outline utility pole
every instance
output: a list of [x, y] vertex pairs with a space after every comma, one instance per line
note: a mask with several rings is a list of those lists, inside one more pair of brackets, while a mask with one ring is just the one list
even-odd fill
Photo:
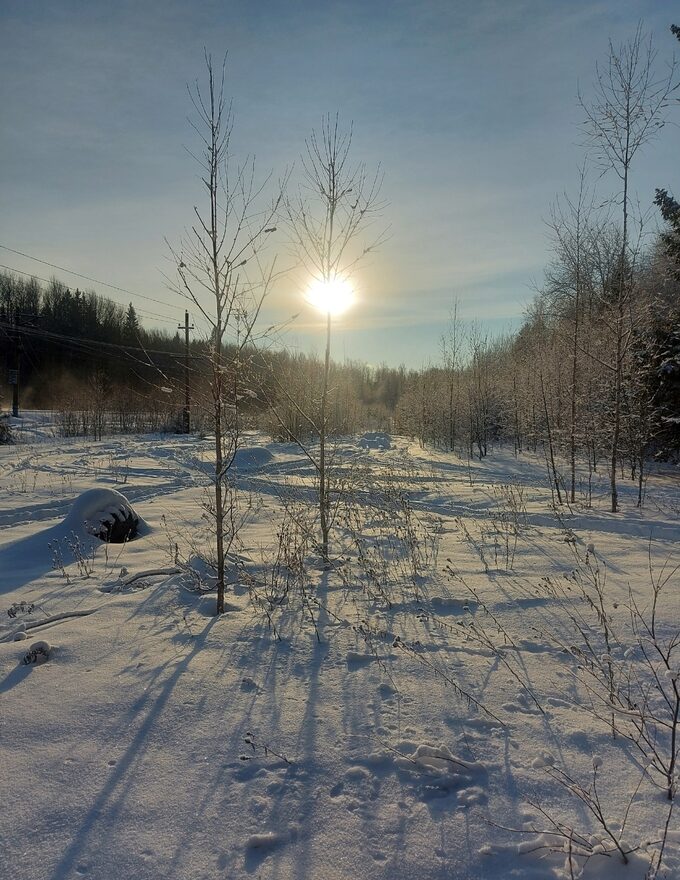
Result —
[[189, 326], [189, 312], [185, 309], [185, 321], [183, 325], [178, 325], [178, 329], [184, 329], [185, 333], [185, 358], [184, 369], [185, 391], [185, 403], [183, 417], [183, 427], [184, 433], [190, 433], [191, 429], [190, 404], [190, 395], [189, 360], [190, 356], [189, 337], [189, 331], [194, 329], [193, 325]]
[[13, 347], [13, 352], [14, 356], [13, 363], [13, 367], [9, 369], [9, 383], [12, 387], [12, 414], [16, 419], [19, 415], [19, 382], [20, 354], [18, 333], [16, 331], [16, 319], [14, 320]]
[[8, 380], [13, 389], [12, 394], [12, 414], [15, 418], [19, 416], [19, 388], [20, 370], [21, 350], [23, 346], [18, 328], [20, 320], [22, 325], [27, 323], [31, 326], [30, 322], [36, 319], [36, 315], [28, 313], [17, 313], [15, 312], [13, 316], [13, 327], [12, 334], [14, 346], [13, 347], [13, 366], [9, 368]]

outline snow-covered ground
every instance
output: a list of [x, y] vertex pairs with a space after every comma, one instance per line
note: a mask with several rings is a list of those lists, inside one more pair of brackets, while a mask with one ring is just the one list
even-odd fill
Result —
[[[554, 510], [541, 459], [496, 450], [482, 463], [420, 449], [400, 437], [342, 443], [335, 459], [346, 489], [332, 535], [333, 567], [326, 571], [315, 558], [307, 530], [313, 526], [313, 474], [308, 460], [294, 447], [251, 437], [235, 468], [240, 541], [229, 549], [228, 613], [215, 619], [209, 529], [210, 440], [179, 437], [126, 437], [94, 443], [56, 438], [39, 425], [22, 433], [25, 442], [0, 449], [0, 877], [25, 880], [258, 877], [297, 880], [493, 878], [645, 877], [668, 821], [668, 802], [646, 754], [622, 734], [639, 716], [612, 704], [592, 667], [613, 671], [618, 686], [627, 674], [632, 695], [648, 669], [629, 622], [632, 599], [647, 614], [652, 582], [680, 561], [680, 490], [672, 470], [650, 478], [645, 509], [634, 509], [635, 489], [622, 484], [622, 513], [608, 514], [605, 479], [592, 507]], [[120, 491], [146, 523], [139, 537], [126, 544], [103, 544], [67, 517], [76, 497], [92, 488]], [[656, 630], [659, 641], [680, 629], [678, 577], [672, 574], [658, 601]], [[661, 877], [680, 878], [678, 813], [668, 823]], [[603, 822], [574, 793], [580, 787], [601, 805]], [[661, 684], [671, 695], [675, 680], [656, 664]], [[46, 643], [30, 664], [21, 661], [38, 639]], [[633, 851], [624, 866], [612, 840]], [[597, 590], [603, 595], [607, 626], [598, 617]], [[661, 698], [652, 686], [649, 713]]]

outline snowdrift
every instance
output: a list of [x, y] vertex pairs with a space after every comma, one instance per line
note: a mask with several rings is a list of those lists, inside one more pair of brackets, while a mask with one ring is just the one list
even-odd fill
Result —
[[232, 468], [239, 471], [257, 470], [267, 465], [272, 461], [274, 457], [271, 451], [266, 447], [242, 447], [236, 451], [232, 464]]

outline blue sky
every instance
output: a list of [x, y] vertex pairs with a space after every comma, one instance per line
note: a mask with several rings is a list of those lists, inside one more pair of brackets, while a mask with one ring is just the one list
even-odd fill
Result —
[[[631, 36], [640, 18], [653, 34], [662, 65], [678, 45], [667, 29], [680, 15], [671, 2], [539, 2], [535, 0], [463, 2], [375, 2], [164, 0], [160, 2], [85, 2], [4, 0], [0, 6], [0, 182], [2, 186], [0, 244], [163, 301], [167, 306], [136, 301], [139, 307], [179, 320], [186, 304], [168, 291], [162, 272], [170, 269], [165, 238], [177, 243], [201, 195], [196, 168], [185, 149], [195, 145], [185, 84], [203, 76], [203, 46], [219, 58], [228, 49], [228, 93], [234, 98], [234, 156], [255, 155], [259, 170], [277, 175], [297, 158], [309, 132], [327, 111], [354, 123], [354, 157], [384, 169], [385, 223], [390, 225], [390, 240], [354, 278], [359, 298], [353, 310], [335, 323], [335, 354], [376, 363], [419, 365], [438, 358], [438, 342], [455, 298], [462, 316], [499, 332], [517, 325], [550, 253], [543, 219], [557, 193], [574, 188], [582, 155], [576, 85], [588, 96], [597, 60], [605, 57], [610, 36], [616, 43]], [[655, 185], [680, 193], [679, 132], [670, 126], [637, 160], [633, 183], [643, 205], [651, 203]], [[302, 303], [298, 277], [291, 275], [273, 293], [267, 317], [275, 321], [302, 312], [288, 334], [288, 343], [303, 350], [321, 347], [321, 321]], [[48, 277], [52, 270], [0, 249], [0, 263]], [[131, 297], [86, 284], [125, 303]]]

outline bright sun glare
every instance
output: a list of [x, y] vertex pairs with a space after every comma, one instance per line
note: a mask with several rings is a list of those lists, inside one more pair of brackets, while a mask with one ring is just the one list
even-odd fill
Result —
[[319, 279], [314, 280], [308, 289], [306, 295], [306, 301], [321, 311], [333, 315], [338, 315], [347, 310], [352, 304], [354, 300], [354, 293], [350, 282], [341, 278], [336, 278], [330, 281], [326, 281]]

